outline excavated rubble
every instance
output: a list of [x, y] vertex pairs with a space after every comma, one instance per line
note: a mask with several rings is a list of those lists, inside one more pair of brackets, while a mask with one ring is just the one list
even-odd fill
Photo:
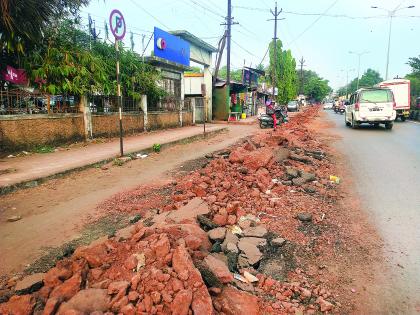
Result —
[[14, 294], [0, 306], [0, 314], [60, 314], [64, 315], [95, 314], [233, 314], [311, 314], [335, 312], [337, 306], [332, 293], [318, 283], [311, 283], [298, 263], [294, 254], [297, 248], [307, 245], [313, 235], [320, 232], [323, 216], [331, 211], [330, 204], [322, 202], [337, 195], [328, 178], [329, 161], [319, 142], [308, 131], [305, 126], [317, 113], [318, 108], [309, 108], [276, 131], [260, 133], [229, 150], [207, 156], [209, 161], [205, 167], [186, 176], [174, 184], [172, 203], [158, 210], [158, 214], [117, 231], [113, 237], [100, 239], [88, 246], [78, 248], [71, 256], [58, 262], [55, 267], [44, 274], [31, 275], [17, 281], [13, 288]]

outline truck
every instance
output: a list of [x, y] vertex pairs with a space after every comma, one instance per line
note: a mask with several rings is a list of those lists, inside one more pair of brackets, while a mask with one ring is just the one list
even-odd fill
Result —
[[404, 79], [392, 79], [394, 80], [389, 80], [381, 82], [375, 86], [379, 87], [387, 88], [393, 91], [394, 96], [394, 100], [396, 104], [395, 108], [396, 112], [396, 116], [395, 121], [399, 118], [404, 121], [409, 117], [410, 111], [410, 80]]

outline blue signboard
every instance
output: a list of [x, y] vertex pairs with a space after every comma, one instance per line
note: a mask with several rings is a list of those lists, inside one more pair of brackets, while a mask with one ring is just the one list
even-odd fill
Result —
[[154, 55], [161, 58], [177, 63], [187, 66], [190, 66], [190, 47], [189, 43], [183, 40], [178, 37], [168, 33], [156, 27], [154, 29]]

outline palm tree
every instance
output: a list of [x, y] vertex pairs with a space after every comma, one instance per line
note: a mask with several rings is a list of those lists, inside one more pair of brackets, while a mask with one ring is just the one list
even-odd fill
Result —
[[46, 28], [53, 22], [68, 14], [75, 14], [81, 6], [89, 3], [89, 0], [0, 0], [0, 31], [0, 49], [3, 54], [23, 54], [28, 47], [37, 44], [41, 39]]

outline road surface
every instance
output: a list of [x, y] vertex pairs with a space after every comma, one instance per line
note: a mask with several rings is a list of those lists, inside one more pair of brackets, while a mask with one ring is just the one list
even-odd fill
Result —
[[383, 257], [388, 271], [377, 276], [376, 285], [379, 289], [376, 293], [374, 311], [383, 314], [420, 314], [420, 124], [412, 122], [395, 122], [393, 130], [385, 130], [383, 126], [378, 128], [368, 126], [355, 130], [345, 126], [343, 115], [336, 114], [332, 111], [327, 111], [329, 119], [335, 122], [337, 126], [332, 130], [343, 138], [336, 143], [338, 150], [344, 154], [353, 178], [356, 191], [361, 199], [361, 203], [368, 214], [371, 222], [375, 227], [384, 241]]

